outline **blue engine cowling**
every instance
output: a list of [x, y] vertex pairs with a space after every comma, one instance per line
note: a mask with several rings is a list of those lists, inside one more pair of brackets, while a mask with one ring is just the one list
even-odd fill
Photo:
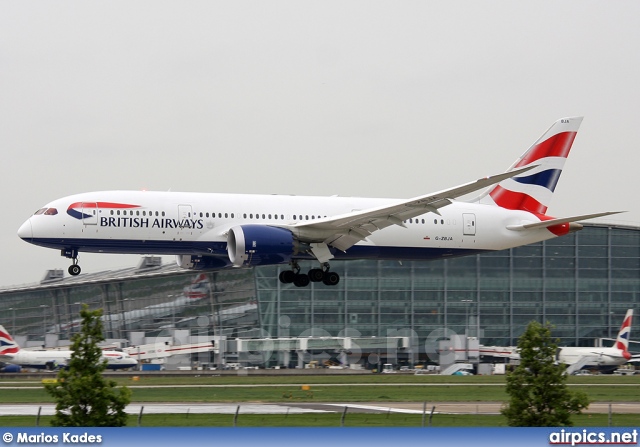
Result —
[[21, 372], [21, 368], [19, 365], [11, 364], [6, 364], [4, 367], [0, 368], [0, 372], [7, 373], [17, 373]]
[[297, 242], [290, 230], [264, 225], [243, 225], [231, 228], [228, 234], [227, 247], [229, 258], [232, 264], [237, 267], [276, 264], [288, 262], [297, 251]]
[[203, 270], [220, 269], [229, 266], [228, 260], [220, 257], [196, 255], [176, 255], [176, 262], [178, 266], [184, 269], [195, 270]]

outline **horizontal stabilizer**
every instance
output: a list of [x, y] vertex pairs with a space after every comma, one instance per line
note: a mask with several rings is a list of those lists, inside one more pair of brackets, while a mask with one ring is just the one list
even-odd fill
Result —
[[508, 225], [507, 229], [515, 231], [522, 231], [531, 229], [548, 228], [557, 225], [596, 218], [620, 213], [625, 211], [616, 211], [614, 212], [607, 212], [562, 218], [547, 220], [543, 221], [517, 225]]

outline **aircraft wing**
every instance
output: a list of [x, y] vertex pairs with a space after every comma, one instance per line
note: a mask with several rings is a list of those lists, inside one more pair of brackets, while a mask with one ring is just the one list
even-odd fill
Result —
[[404, 220], [430, 212], [439, 214], [438, 209], [450, 204], [453, 199], [484, 188], [520, 174], [536, 167], [530, 166], [525, 168], [487, 177], [452, 188], [396, 202], [390, 205], [369, 209], [298, 224], [290, 227], [302, 241], [322, 243], [344, 251], [359, 242], [365, 239], [374, 232], [393, 225], [404, 226]]

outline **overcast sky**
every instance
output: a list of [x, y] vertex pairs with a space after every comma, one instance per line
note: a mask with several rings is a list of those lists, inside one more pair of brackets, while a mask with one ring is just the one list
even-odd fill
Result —
[[[71, 263], [56, 251], [21, 242], [15, 231], [33, 212], [51, 200], [78, 192], [117, 189], [396, 197], [413, 197], [503, 171], [559, 117], [580, 115], [585, 117], [548, 213], [558, 217], [612, 210], [629, 210], [606, 221], [640, 226], [638, 194], [640, 127], [640, 2], [632, 1], [337, 1], [18, 1], [0, 0], [0, 172], [5, 205], [0, 222], [0, 287], [40, 281], [47, 269], [66, 268]], [[80, 254], [84, 272], [135, 266], [139, 256]]]

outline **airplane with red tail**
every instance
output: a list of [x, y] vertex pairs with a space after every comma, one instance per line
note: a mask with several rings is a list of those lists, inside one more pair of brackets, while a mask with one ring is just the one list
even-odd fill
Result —
[[[62, 251], [62, 255], [72, 260], [69, 273], [77, 276], [81, 271], [77, 258], [80, 252], [175, 255], [179, 266], [188, 269], [201, 270], [281, 264], [290, 265], [280, 273], [280, 281], [302, 287], [312, 282], [336, 285], [341, 277], [330, 268], [330, 261], [359, 259], [386, 260], [426, 260], [469, 255], [512, 248], [562, 236], [582, 228], [578, 221], [610, 215], [616, 212], [603, 212], [558, 218], [548, 215], [547, 210], [583, 117], [567, 117], [557, 121], [504, 173], [483, 178], [462, 185], [407, 199], [335, 197], [136, 191], [109, 191], [82, 193], [54, 200], [42, 207], [19, 228], [18, 234], [25, 242]], [[307, 272], [301, 271], [299, 261], [314, 260], [319, 264]], [[477, 198], [463, 201], [460, 197], [485, 189]]]

